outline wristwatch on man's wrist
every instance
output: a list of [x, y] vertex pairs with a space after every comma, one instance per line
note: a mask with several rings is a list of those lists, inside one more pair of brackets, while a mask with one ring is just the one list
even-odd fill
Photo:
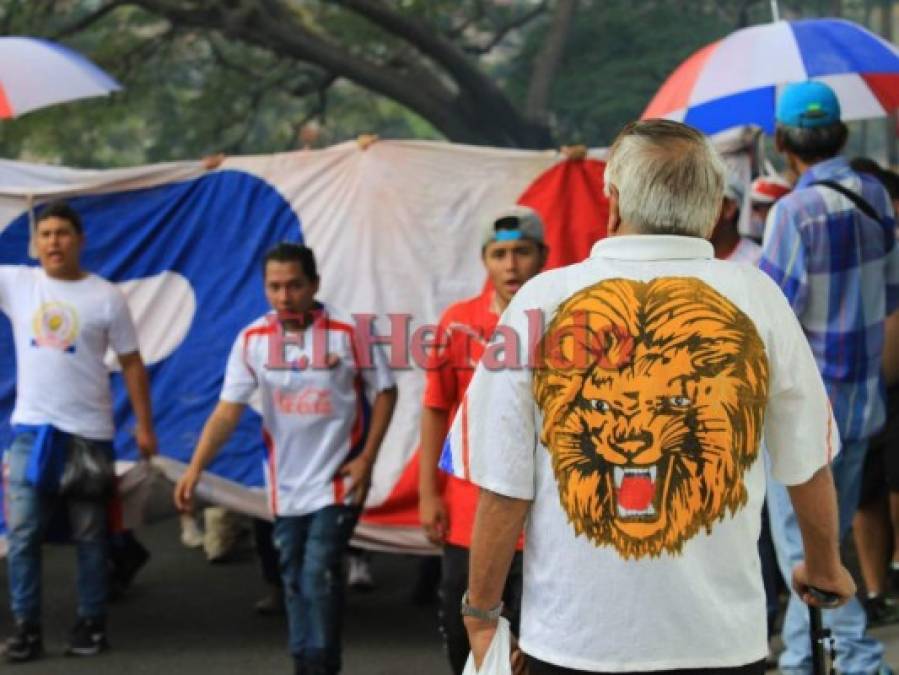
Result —
[[500, 618], [504, 606], [504, 604], [501, 600], [498, 605], [489, 610], [480, 609], [469, 604], [469, 592], [466, 590], [462, 598], [460, 608], [460, 614], [463, 616], [470, 616], [483, 621], [494, 622]]

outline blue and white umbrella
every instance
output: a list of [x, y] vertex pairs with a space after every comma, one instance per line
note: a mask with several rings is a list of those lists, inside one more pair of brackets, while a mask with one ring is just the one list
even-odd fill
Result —
[[834, 89], [840, 101], [844, 120], [882, 117], [899, 107], [899, 48], [857, 24], [841, 19], [811, 19], [795, 21], [782, 21], [745, 28], [699, 50], [681, 64], [661, 87], [643, 114], [643, 118], [667, 118], [685, 122], [711, 134], [733, 127], [753, 124], [772, 134], [777, 90], [785, 84], [812, 79], [824, 82]]
[[122, 87], [102, 70], [78, 53], [64, 46], [42, 39], [26, 37], [0, 37], [0, 119], [16, 117], [36, 109], [73, 100], [105, 95]]

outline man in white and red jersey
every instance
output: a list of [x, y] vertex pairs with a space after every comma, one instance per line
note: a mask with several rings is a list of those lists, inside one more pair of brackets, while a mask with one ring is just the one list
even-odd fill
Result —
[[792, 184], [783, 176], [775, 174], [759, 176], [751, 183], [750, 194], [751, 215], [746, 235], [754, 241], [760, 244], [763, 238], [768, 213], [775, 202], [787, 194], [792, 190]]
[[[483, 238], [482, 257], [490, 281], [488, 290], [480, 295], [451, 305], [440, 318], [439, 331], [443, 343], [429, 364], [423, 404], [420, 465], [420, 519], [430, 541], [443, 547], [442, 574], [440, 589], [440, 622], [451, 667], [457, 675], [463, 671], [470, 649], [458, 604], [468, 584], [469, 549], [479, 488], [463, 479], [448, 476], [444, 485], [438, 473], [438, 459], [449, 426], [502, 313], [518, 289], [541, 270], [545, 263], [547, 250], [544, 241], [542, 221], [536, 212], [527, 207], [515, 206], [505, 211], [489, 222]], [[521, 561], [518, 555], [506, 589], [506, 605], [515, 628], [521, 592]]]
[[[274, 523], [274, 541], [278, 554], [289, 624], [289, 646], [295, 662], [295, 673], [305, 675], [331, 675], [339, 673], [343, 594], [342, 572], [345, 549], [370, 486], [372, 468], [394, 409], [397, 394], [394, 380], [382, 353], [357, 335], [355, 321], [314, 300], [320, 283], [313, 251], [305, 246], [283, 242], [264, 257], [265, 294], [274, 311], [253, 322], [240, 333], [229, 356], [221, 398], [205, 426], [188, 469], [175, 488], [175, 501], [180, 510], [189, 509], [195, 487], [202, 472], [234, 430], [253, 393], [261, 393], [263, 432], [268, 451], [266, 477]], [[377, 392], [370, 409], [365, 391]]]

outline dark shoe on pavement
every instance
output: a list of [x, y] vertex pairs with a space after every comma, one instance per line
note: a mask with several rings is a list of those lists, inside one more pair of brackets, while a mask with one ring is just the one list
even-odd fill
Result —
[[105, 624], [105, 620], [97, 618], [79, 618], [71, 634], [70, 643], [66, 654], [72, 656], [94, 656], [108, 649], [109, 645], [107, 639]]
[[899, 622], [899, 607], [888, 601], [883, 594], [869, 597], [863, 600], [863, 605], [867, 616], [868, 624], [871, 627], [892, 624]]
[[128, 537], [124, 537], [121, 544], [111, 549], [110, 556], [112, 571], [111, 575], [113, 583], [123, 591], [127, 589], [132, 583], [139, 570], [146, 565], [150, 558], [150, 552], [130, 533]]
[[43, 645], [41, 627], [37, 624], [25, 621], [17, 621], [15, 625], [15, 632], [4, 644], [4, 655], [7, 661], [16, 663], [34, 660], [43, 654]]
[[892, 567], [892, 564], [888, 572], [888, 583], [890, 596], [899, 597], [899, 568]]
[[265, 616], [275, 616], [284, 615], [286, 611], [283, 590], [276, 587], [271, 587], [268, 593], [254, 604], [255, 613]]

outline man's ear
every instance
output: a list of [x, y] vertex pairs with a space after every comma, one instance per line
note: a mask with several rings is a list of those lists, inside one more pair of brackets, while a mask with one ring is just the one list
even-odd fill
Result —
[[609, 213], [607, 225], [607, 235], [610, 236], [617, 234], [621, 226], [621, 221], [619, 208], [618, 189], [614, 186], [610, 184], [608, 197], [609, 207]]

